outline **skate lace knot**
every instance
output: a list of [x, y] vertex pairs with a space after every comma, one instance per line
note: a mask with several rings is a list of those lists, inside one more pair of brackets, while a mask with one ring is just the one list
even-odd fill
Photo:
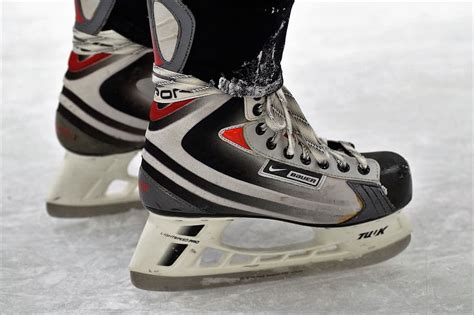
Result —
[[304, 117], [297, 103], [292, 99], [290, 105], [283, 88], [267, 96], [264, 103], [265, 107], [264, 112], [264, 116], [265, 122], [259, 126], [264, 130], [268, 128], [274, 132], [274, 135], [268, 139], [267, 146], [271, 149], [282, 137], [286, 136], [288, 144], [284, 150], [285, 156], [290, 159], [294, 156], [296, 146], [300, 145], [302, 149], [301, 161], [305, 164], [309, 164], [312, 155], [316, 159], [317, 163], [324, 168], [328, 167], [331, 155], [337, 161], [339, 169], [345, 171], [349, 166], [347, 160], [348, 155], [353, 157], [358, 161], [360, 170], [368, 170], [368, 164], [366, 158], [356, 150], [351, 143], [342, 141], [338, 142], [343, 151], [333, 149], [329, 147], [327, 140], [318, 136]]

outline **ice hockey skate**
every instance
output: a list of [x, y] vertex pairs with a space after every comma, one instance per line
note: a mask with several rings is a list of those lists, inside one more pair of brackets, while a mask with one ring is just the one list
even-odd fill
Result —
[[[152, 108], [151, 117], [139, 178], [141, 197], [150, 214], [130, 266], [132, 281], [136, 286], [147, 289], [166, 290], [224, 284], [304, 271], [314, 264], [364, 258], [367, 262], [378, 261], [377, 256], [387, 258], [396, 254], [408, 244], [411, 232], [410, 223], [401, 211], [411, 198], [411, 177], [406, 161], [397, 154], [388, 152], [359, 153], [348, 142], [326, 142], [315, 134], [292, 97], [285, 89], [261, 99], [231, 97], [197, 79], [170, 73], [163, 69], [155, 68], [156, 83], [167, 88], [158, 88], [156, 103]], [[227, 226], [242, 217], [251, 217], [276, 220], [313, 227], [315, 238], [297, 246], [259, 250], [240, 249], [222, 244], [221, 236]], [[219, 258], [212, 264], [204, 263], [203, 255], [210, 250], [219, 252]], [[171, 101], [158, 96], [174, 90], [179, 91]]]
[[[343, 141], [327, 141], [316, 134], [288, 89], [275, 87], [281, 84], [277, 57], [285, 23], [268, 13], [268, 21], [275, 22], [273, 34], [265, 35], [262, 52], [255, 50], [256, 62], [234, 62], [248, 67], [242, 72], [232, 71], [235, 75], [245, 74], [249, 80], [220, 78], [218, 86], [186, 73], [186, 69], [192, 72], [200, 72], [188, 64], [197, 60], [188, 47], [202, 35], [192, 15], [192, 9], [179, 1], [149, 0], [149, 6], [154, 40], [155, 64], [153, 78], [156, 87], [139, 176], [140, 198], [150, 214], [129, 267], [133, 284], [140, 288], [151, 290], [180, 290], [224, 285], [301, 274], [319, 267], [341, 265], [357, 266], [383, 261], [399, 253], [408, 245], [411, 233], [410, 222], [401, 211], [411, 199], [412, 189], [410, 170], [406, 161], [399, 154], [388, 152], [359, 153], [351, 143]], [[227, 231], [240, 222], [251, 219], [264, 226], [282, 224], [278, 233], [286, 233], [286, 227], [308, 229], [313, 233], [300, 242], [271, 246], [243, 246], [228, 241]], [[247, 228], [244, 224], [237, 239], [244, 239]], [[194, 35], [185, 29], [197, 31]]]
[[126, 211], [132, 208], [142, 208], [138, 195], [136, 174], [128, 171], [129, 164], [143, 146], [145, 140], [144, 136], [148, 122], [148, 113], [153, 94], [153, 85], [151, 81], [151, 67], [153, 60], [151, 49], [131, 41], [114, 30], [103, 28], [113, 6], [114, 1], [99, 1], [83, 0], [76, 2], [76, 19], [73, 46], [56, 116], [56, 130], [59, 141], [66, 150], [63, 165], [47, 199], [46, 205], [49, 214], [56, 217], [84, 217]]

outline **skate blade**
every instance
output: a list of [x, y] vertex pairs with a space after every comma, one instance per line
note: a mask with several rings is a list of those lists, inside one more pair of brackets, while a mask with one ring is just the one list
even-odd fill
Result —
[[105, 215], [115, 214], [128, 211], [132, 209], [143, 209], [143, 204], [139, 201], [135, 202], [123, 203], [103, 205], [81, 206], [63, 205], [46, 202], [46, 209], [48, 214], [53, 217], [60, 218], [82, 218], [98, 216]]
[[[294, 277], [313, 275], [324, 272], [329, 272], [366, 266], [384, 261], [397, 255], [407, 247], [411, 238], [411, 226], [407, 218], [399, 212], [384, 218], [358, 225], [338, 228], [314, 228], [315, 240], [296, 245], [284, 246], [270, 248], [244, 249], [222, 244], [222, 231], [234, 219], [226, 218], [205, 220], [168, 218], [151, 213], [130, 265], [130, 274], [133, 285], [140, 289], [156, 291], [174, 291], [210, 288], [249, 283], [260, 281], [270, 281]], [[208, 248], [217, 249], [223, 253], [213, 264], [202, 266], [204, 253]], [[237, 256], [249, 256], [251, 260], [243, 263], [232, 263]], [[196, 232], [196, 226], [202, 230]]]
[[129, 170], [131, 162], [135, 159], [139, 151], [105, 156], [84, 156], [67, 152], [61, 169], [46, 201], [46, 208], [49, 215], [60, 218], [74, 218], [89, 217], [124, 212], [134, 208], [143, 209], [138, 193], [137, 184], [137, 177], [131, 175]]
[[387, 260], [397, 255], [409, 246], [411, 238], [411, 234], [387, 247], [373, 252], [356, 259], [351, 259], [343, 261], [339, 261], [315, 263], [307, 266], [300, 266], [276, 268], [269, 270], [244, 272], [211, 276], [171, 277], [151, 275], [133, 271], [130, 271], [131, 282], [137, 288], [150, 291], [173, 291], [194, 290], [248, 284], [265, 281], [274, 281], [297, 277], [302, 277], [337, 271], [354, 269], [382, 262]]

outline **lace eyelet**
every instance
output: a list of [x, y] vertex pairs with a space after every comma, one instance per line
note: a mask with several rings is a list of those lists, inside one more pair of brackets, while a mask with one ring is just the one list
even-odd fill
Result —
[[300, 156], [300, 160], [304, 165], [308, 165], [311, 164], [311, 158], [309, 156], [306, 158], [303, 157], [303, 155]]
[[370, 173], [370, 167], [368, 166], [365, 168], [364, 168], [360, 165], [358, 165], [358, 169], [357, 167], [359, 173], [363, 175], [366, 175]]
[[318, 163], [318, 166], [322, 169], [328, 169], [329, 167], [330, 166], [328, 161], [327, 160], [321, 163]]
[[254, 97], [253, 100], [258, 102], [259, 101], [261, 100], [261, 97]]
[[258, 103], [256, 104], [255, 104], [252, 111], [255, 116], [259, 116], [263, 113], [263, 109], [262, 104]]
[[272, 138], [268, 138], [267, 142], [266, 143], [267, 148], [270, 150], [274, 150], [276, 148], [277, 144], [272, 141]]
[[255, 131], [257, 135], [261, 135], [265, 134], [266, 130], [266, 128], [262, 128], [264, 124], [265, 123], [259, 123], [256, 127]]
[[350, 165], [348, 163], [342, 164], [344, 163], [338, 163], [337, 166], [339, 170], [340, 171], [344, 173], [348, 172], [350, 169]]
[[285, 158], [289, 159], [293, 159], [294, 155], [289, 155], [287, 152], [287, 148], [288, 150], [287, 146], [284, 150], [284, 154]]

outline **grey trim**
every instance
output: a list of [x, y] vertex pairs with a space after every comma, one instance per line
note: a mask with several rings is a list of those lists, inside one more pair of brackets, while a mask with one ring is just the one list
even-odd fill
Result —
[[363, 208], [358, 214], [344, 224], [354, 224], [368, 221], [386, 216], [395, 212], [395, 208], [383, 191], [381, 186], [365, 182], [351, 181], [347, 181], [347, 183], [360, 199], [363, 204]]
[[[156, 49], [155, 54], [159, 54], [164, 63], [161, 67], [168, 70], [176, 72], [181, 72], [183, 69], [191, 50], [195, 29], [195, 20], [190, 10], [179, 0], [148, 0], [148, 9], [152, 32], [152, 38], [154, 42], [154, 46]], [[179, 26], [178, 37], [174, 54], [171, 61], [167, 62], [161, 53], [158, 43], [156, 28], [156, 23], [154, 15], [154, 2], [159, 2], [165, 6], [175, 18]]]
[[140, 192], [140, 197], [144, 205], [151, 207], [158, 210], [173, 211], [178, 213], [183, 212], [189, 213], [202, 214], [203, 211], [187, 202], [157, 183], [156, 181], [141, 168], [140, 168], [138, 177], [140, 182], [146, 182], [149, 186], [151, 191], [144, 193]]
[[82, 32], [87, 33], [91, 35], [97, 35], [101, 31], [107, 20], [115, 4], [115, 0], [109, 0], [107, 1], [100, 1], [100, 2], [92, 18], [88, 20], [84, 15], [81, 5], [81, 1], [76, 1], [77, 9], [81, 11], [81, 15], [83, 16], [85, 21], [82, 23], [78, 23], [76, 20], [75, 27], [76, 29]]

